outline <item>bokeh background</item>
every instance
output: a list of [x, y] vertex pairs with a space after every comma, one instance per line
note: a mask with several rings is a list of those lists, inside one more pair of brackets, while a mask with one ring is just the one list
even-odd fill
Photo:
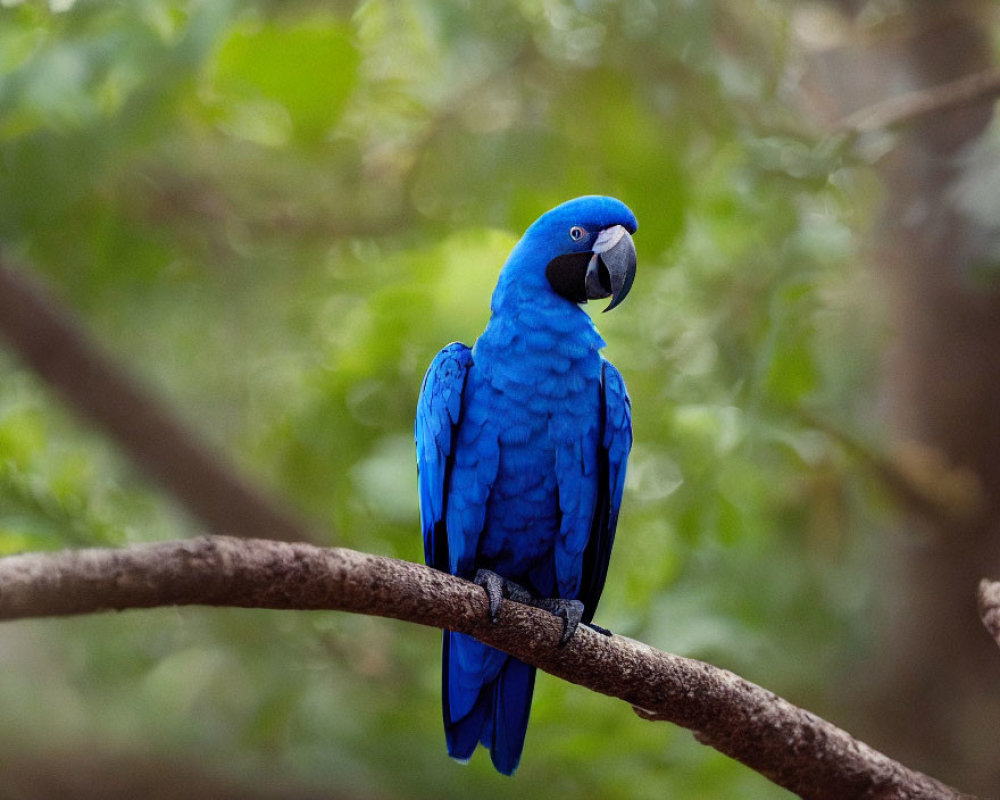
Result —
[[[504, 0], [500, 2], [57, 0], [0, 4], [0, 242], [4, 258], [44, 281], [112, 356], [240, 471], [311, 522], [323, 542], [420, 561], [411, 420], [421, 376], [436, 351], [450, 340], [473, 341], [485, 323], [498, 269], [523, 228], [549, 207], [584, 192], [616, 195], [637, 212], [639, 275], [627, 303], [597, 320], [633, 397], [635, 440], [616, 550], [598, 622], [653, 646], [727, 667], [840, 724], [891, 755], [971, 792], [1000, 790], [1000, 654], [975, 617], [977, 578], [1000, 571], [996, 514], [1000, 489], [1000, 161], [991, 99], [885, 125], [848, 115], [897, 96], [995, 68], [1000, 22], [995, 2], [708, 0]], [[349, 615], [181, 608], [0, 625], [0, 797], [421, 797], [782, 798], [790, 795], [672, 726], [641, 721], [625, 704], [540, 676], [523, 763], [514, 781], [497, 776], [481, 753], [465, 768], [447, 760], [439, 718], [439, 633], [398, 622]], [[0, 349], [0, 552], [136, 543], [198, 535], [205, 527], [138, 471], [110, 439], [80, 420], [9, 349]]]

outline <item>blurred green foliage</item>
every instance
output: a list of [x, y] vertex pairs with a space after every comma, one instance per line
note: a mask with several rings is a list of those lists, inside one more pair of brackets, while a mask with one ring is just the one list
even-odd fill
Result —
[[[803, 125], [787, 80], [796, 57], [790, 6], [773, 0], [615, 3], [608, 0], [507, 0], [498, 3], [96, 1], [0, 6], [0, 237], [7, 253], [38, 269], [100, 339], [208, 439], [330, 531], [330, 542], [420, 561], [411, 425], [421, 375], [438, 348], [455, 339], [471, 343], [485, 323], [496, 273], [520, 231], [544, 209], [580, 193], [616, 194], [637, 212], [640, 274], [626, 306], [598, 321], [633, 396], [636, 439], [616, 551], [598, 621], [655, 646], [727, 666], [822, 713], [831, 707], [826, 686], [865, 642], [864, 612], [871, 578], [865, 531], [884, 510], [837, 442], [806, 422], [805, 412], [861, 433], [873, 425], [871, 373], [883, 336], [877, 301], [857, 261], [856, 242], [874, 198], [869, 174]], [[464, 768], [447, 761], [439, 720], [438, 634], [411, 626], [345, 615], [184, 609], [7, 625], [0, 629], [0, 714], [20, 745], [70, 740], [185, 755], [236, 775], [276, 775], [374, 797], [678, 797], [783, 797], [785, 793], [670, 726], [644, 723], [620, 703], [541, 677], [523, 764], [514, 784], [497, 776], [481, 756]], [[0, 552], [163, 539], [196, 534], [198, 525], [144, 482], [107, 442], [81, 425], [10, 355], [0, 358]]]

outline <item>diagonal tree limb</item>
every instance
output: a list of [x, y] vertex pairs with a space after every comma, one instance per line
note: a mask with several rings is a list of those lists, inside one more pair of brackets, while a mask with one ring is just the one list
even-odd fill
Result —
[[313, 538], [305, 524], [237, 472], [225, 458], [213, 450], [113, 360], [91, 339], [69, 310], [64, 308], [39, 282], [25, 272], [9, 268], [0, 255], [0, 335], [17, 355], [58, 393], [70, 409], [103, 429], [132, 460], [213, 532], [239, 530], [243, 535], [306, 542]]
[[836, 132], [856, 135], [903, 125], [933, 114], [942, 113], [1000, 96], [1000, 70], [989, 69], [981, 72], [977, 72], [937, 86], [915, 90], [891, 97], [852, 113], [835, 123], [834, 128]]
[[323, 549], [311, 545], [217, 537], [120, 549], [99, 549], [27, 554], [0, 559], [0, 620], [76, 614], [171, 605], [199, 605], [308, 610], [331, 609], [388, 617], [467, 633], [563, 679], [632, 704], [645, 718], [671, 721], [693, 731], [698, 740], [739, 761], [804, 798], [838, 800], [853, 798], [950, 798], [969, 797], [896, 762], [829, 723], [734, 674], [699, 661], [668, 654], [622, 636], [606, 637], [582, 628], [565, 647], [558, 646], [562, 622], [550, 614], [512, 602], [504, 603], [499, 625], [489, 623], [486, 595], [474, 584], [421, 565], [344, 549]]

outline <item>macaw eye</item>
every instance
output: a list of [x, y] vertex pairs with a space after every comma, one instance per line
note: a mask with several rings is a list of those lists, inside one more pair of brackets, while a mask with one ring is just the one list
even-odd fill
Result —
[[579, 241], [586, 236], [587, 232], [585, 229], [579, 226], [572, 226], [569, 232], [570, 238], [574, 241]]

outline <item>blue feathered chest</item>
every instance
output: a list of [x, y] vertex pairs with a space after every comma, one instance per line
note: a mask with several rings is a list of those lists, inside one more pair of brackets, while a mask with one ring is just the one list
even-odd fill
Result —
[[[547, 308], [536, 303], [514, 314], [496, 313], [473, 349], [473, 362], [466, 383], [466, 417], [470, 424], [460, 426], [458, 448], [476, 446], [477, 441], [496, 438], [499, 449], [499, 461], [487, 504], [484, 525], [475, 559], [477, 566], [490, 568], [512, 579], [523, 581], [543, 596], [556, 595], [554, 553], [566, 503], [576, 503], [596, 493], [596, 471], [567, 487], [566, 475], [579, 474], [579, 464], [595, 464], [599, 437], [601, 360], [599, 350], [604, 344], [584, 311], [558, 300]], [[574, 470], [565, 469], [567, 458], [576, 462]]]

